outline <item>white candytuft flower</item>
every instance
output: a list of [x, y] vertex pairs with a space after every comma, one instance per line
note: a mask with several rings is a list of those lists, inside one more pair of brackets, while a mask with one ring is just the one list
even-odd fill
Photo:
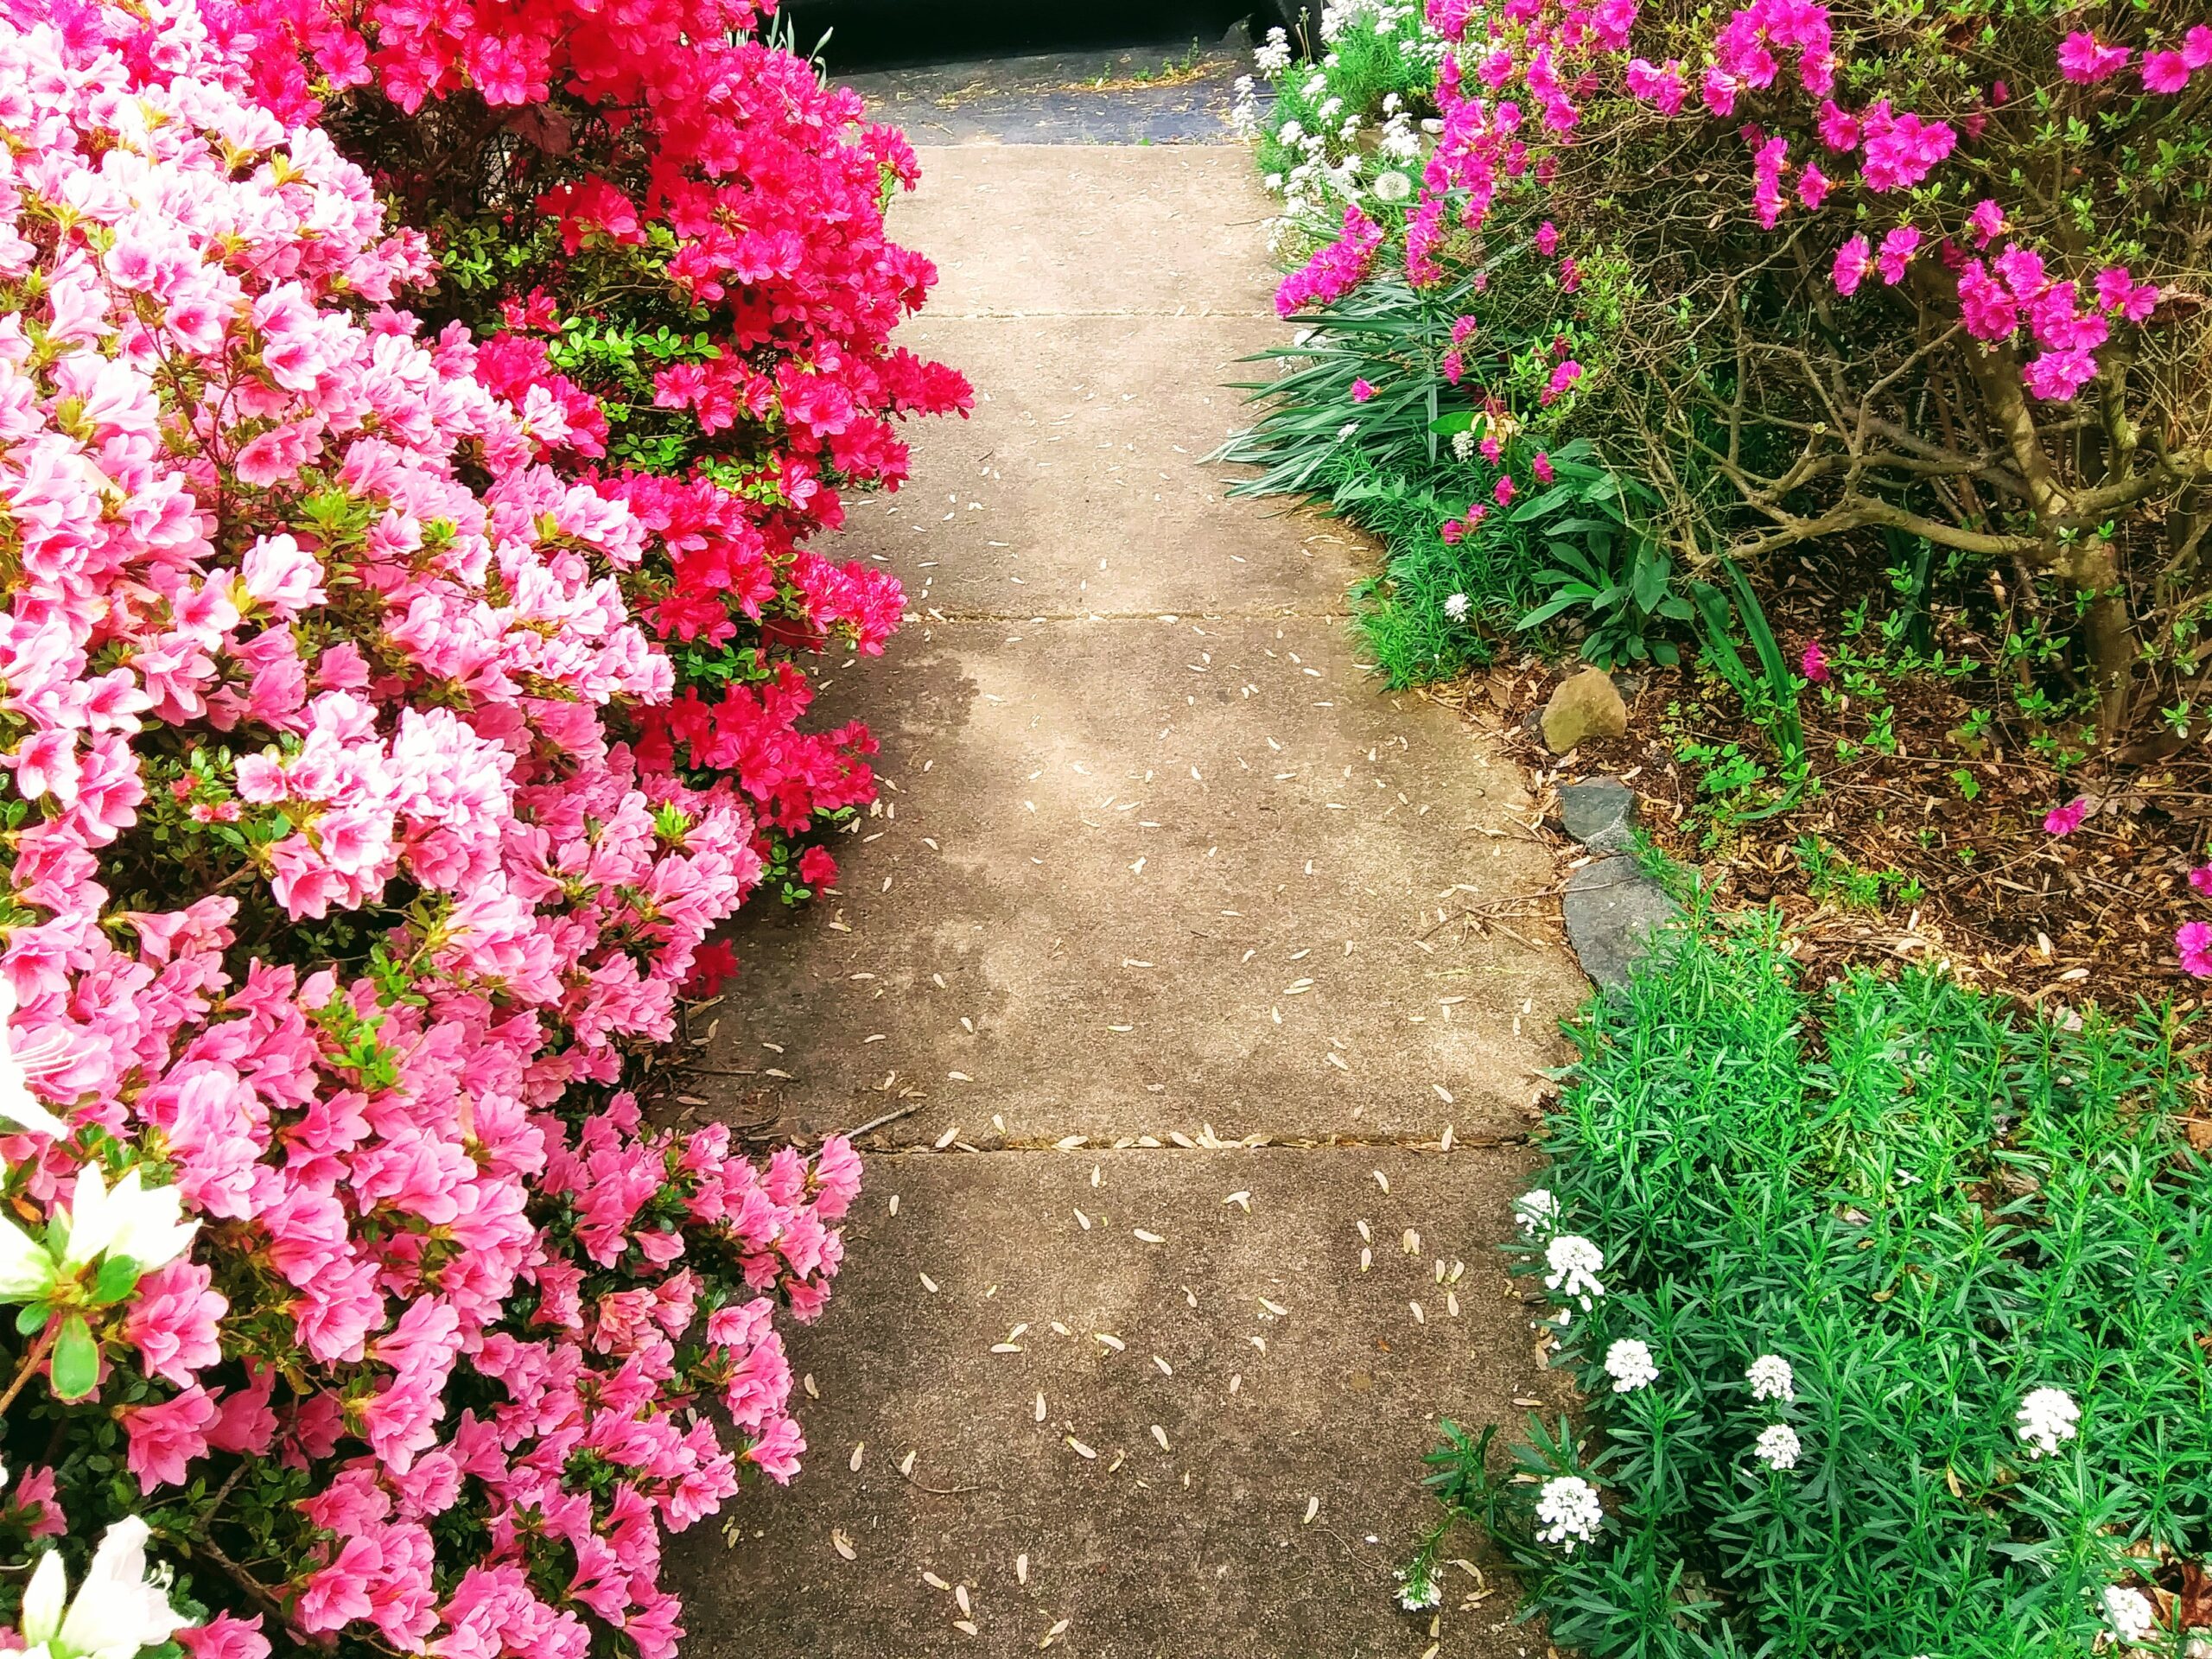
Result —
[[1442, 607], [1445, 615], [1454, 622], [1464, 620], [1470, 608], [1470, 601], [1465, 593], [1453, 593], [1445, 599]]
[[[1590, 1240], [1580, 1236], [1562, 1234], [1554, 1237], [1547, 1248], [1546, 1262], [1551, 1270], [1545, 1275], [1546, 1287], [1578, 1303], [1585, 1312], [1591, 1310], [1595, 1300], [1606, 1294], [1604, 1287], [1595, 1275], [1605, 1266], [1603, 1252]], [[1561, 1324], [1567, 1323], [1571, 1315], [1562, 1313]]]
[[1757, 1357], [1745, 1372], [1754, 1401], [1779, 1400], [1786, 1403], [1795, 1403], [1794, 1374], [1789, 1364], [1777, 1355], [1766, 1354]]
[[1439, 1605], [1442, 1599], [1442, 1588], [1433, 1572], [1412, 1576], [1402, 1570], [1398, 1574], [1401, 1586], [1397, 1593], [1398, 1603], [1405, 1611], [1417, 1612]]
[[1638, 1339], [1621, 1338], [1610, 1344], [1604, 1361], [1604, 1370], [1612, 1379], [1612, 1390], [1618, 1395], [1634, 1391], [1656, 1382], [1659, 1374], [1648, 1344]]
[[2076, 1437], [2081, 1414], [2079, 1407], [2064, 1390], [2049, 1387], [2034, 1389], [2025, 1396], [2016, 1415], [2018, 1437], [2027, 1445], [2031, 1459], [2056, 1454], [2063, 1443]]
[[1802, 1444], [1796, 1433], [1789, 1425], [1772, 1425], [1762, 1431], [1755, 1444], [1754, 1454], [1771, 1469], [1779, 1471], [1793, 1469], [1802, 1452]]
[[1566, 1475], [1545, 1482], [1535, 1509], [1539, 1541], [1562, 1546], [1571, 1554], [1577, 1544], [1593, 1541], [1604, 1519], [1602, 1507], [1596, 1490], [1585, 1478]]
[[2127, 1586], [2107, 1586], [2101, 1594], [2105, 1620], [2122, 1642], [2132, 1643], [2140, 1642], [2152, 1631], [2157, 1623], [2156, 1609], [2151, 1600], [2139, 1591]]
[[1291, 60], [1292, 50], [1285, 31], [1280, 26], [1269, 29], [1263, 44], [1254, 51], [1254, 65], [1262, 76], [1271, 79], [1287, 69]]
[[1562, 1212], [1560, 1204], [1549, 1190], [1538, 1187], [1514, 1200], [1513, 1210], [1516, 1224], [1524, 1235], [1532, 1236], [1554, 1228]]

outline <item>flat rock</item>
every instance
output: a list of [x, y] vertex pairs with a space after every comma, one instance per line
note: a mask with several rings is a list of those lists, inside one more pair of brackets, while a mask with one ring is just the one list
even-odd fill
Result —
[[1680, 916], [1680, 908], [1632, 855], [1617, 855], [1602, 858], [1573, 871], [1562, 899], [1562, 912], [1567, 935], [1586, 974], [1600, 987], [1626, 984], [1635, 963], [1644, 953], [1653, 931]]
[[[909, 1155], [872, 1161], [828, 1316], [792, 1337], [791, 1363], [822, 1395], [799, 1402], [810, 1452], [790, 1490], [749, 1484], [725, 1516], [671, 1541], [694, 1659], [1033, 1654], [1059, 1620], [1069, 1622], [1054, 1649], [1104, 1659], [1414, 1659], [1440, 1637], [1448, 1655], [1504, 1659], [1543, 1648], [1535, 1632], [1508, 1623], [1513, 1592], [1471, 1534], [1452, 1548], [1485, 1564], [1491, 1597], [1459, 1612], [1476, 1580], [1452, 1568], [1440, 1632], [1394, 1606], [1392, 1573], [1437, 1512], [1418, 1484], [1440, 1421], [1522, 1423], [1522, 1399], [1560, 1410], [1564, 1375], [1538, 1369], [1529, 1319], [1496, 1252], [1535, 1161], [1525, 1153], [1329, 1151]], [[1437, 1264], [1465, 1263], [1452, 1314]], [[954, 1630], [964, 1585], [976, 1634]]]
[[1632, 849], [1636, 794], [1617, 779], [1603, 778], [1560, 785], [1557, 791], [1563, 828], [1570, 837], [1595, 852], [1622, 853]]
[[1620, 692], [1604, 671], [1592, 665], [1562, 680], [1554, 690], [1541, 713], [1541, 724], [1545, 743], [1554, 753], [1565, 754], [1591, 738], [1618, 738], [1626, 732], [1626, 707]]

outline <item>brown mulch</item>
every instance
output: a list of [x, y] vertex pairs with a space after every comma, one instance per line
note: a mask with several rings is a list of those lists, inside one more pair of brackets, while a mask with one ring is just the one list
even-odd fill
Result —
[[[1678, 744], [1738, 745], [1775, 775], [1780, 766], [1768, 737], [1742, 716], [1734, 696], [1688, 665], [1617, 675], [1629, 696], [1629, 735], [1554, 757], [1543, 746], [1535, 719], [1558, 678], [1582, 665], [1524, 657], [1429, 691], [1503, 738], [1537, 779], [1547, 815], [1556, 820], [1556, 784], [1609, 775], [1637, 791], [1640, 824], [1672, 859], [1699, 869], [1722, 904], [1777, 904], [1790, 920], [1801, 957], [1828, 973], [1850, 962], [1944, 961], [1961, 981], [2042, 1005], [2095, 1003], [2120, 1014], [2140, 1000], [2183, 1013], [2202, 1007], [2212, 989], [2179, 968], [2172, 938], [2179, 924], [2212, 918], [2212, 900], [2187, 882], [2212, 833], [2212, 759], [2200, 744], [2145, 766], [2091, 762], [2063, 776], [2040, 754], [1998, 736], [1978, 758], [1952, 739], [1971, 706], [1949, 683], [1929, 677], [1891, 683], [1897, 752], [1837, 758], [1838, 740], [1864, 743], [1867, 709], [1830, 707], [1815, 690], [1799, 699], [1815, 782], [1796, 805], [1767, 819], [1716, 827], [1697, 787], [1704, 767], [1678, 760]], [[1796, 846], [1808, 835], [1864, 872], [1896, 871], [1901, 879], [1878, 907], [1853, 906], [1814, 894]], [[2043, 828], [2048, 810], [2085, 794], [2093, 806], [2079, 830], [2061, 839]], [[1963, 769], [1978, 788], [1969, 801], [1955, 774]], [[1807, 635], [1785, 637], [1793, 664]], [[1918, 884], [1917, 896], [1896, 897], [1905, 880]]]

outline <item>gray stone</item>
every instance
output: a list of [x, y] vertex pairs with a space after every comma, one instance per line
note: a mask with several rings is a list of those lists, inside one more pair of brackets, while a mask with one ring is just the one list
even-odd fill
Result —
[[1594, 851], [1607, 854], [1630, 852], [1635, 844], [1632, 831], [1636, 809], [1636, 795], [1627, 785], [1611, 777], [1561, 785], [1558, 790], [1561, 819], [1567, 836]]
[[1569, 939], [1588, 977], [1605, 988], [1626, 983], [1634, 963], [1645, 953], [1653, 931], [1679, 916], [1681, 909], [1632, 856], [1618, 855], [1599, 859], [1573, 872], [1563, 898], [1561, 912]]
[[1565, 679], [1554, 689], [1541, 714], [1544, 741], [1554, 753], [1566, 754], [1588, 739], [1618, 738], [1626, 733], [1626, 706], [1619, 691], [1604, 671], [1590, 666]]

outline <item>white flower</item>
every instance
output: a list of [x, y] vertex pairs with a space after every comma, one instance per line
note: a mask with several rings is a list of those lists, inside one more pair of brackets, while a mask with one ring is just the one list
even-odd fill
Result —
[[60, 1058], [60, 1045], [42, 1039], [27, 1049], [18, 1049], [9, 1025], [17, 1006], [13, 987], [4, 976], [0, 976], [0, 1122], [11, 1123], [25, 1130], [66, 1141], [71, 1135], [71, 1127], [29, 1093], [28, 1076]]
[[1776, 1355], [1765, 1354], [1756, 1358], [1745, 1373], [1754, 1401], [1779, 1400], [1786, 1403], [1795, 1403], [1794, 1374], [1788, 1362]]
[[1413, 188], [1410, 179], [1402, 171], [1389, 169], [1378, 174], [1372, 183], [1372, 192], [1378, 200], [1394, 203], [1409, 199]]
[[2156, 1607], [2141, 1592], [2131, 1587], [2114, 1586], [2107, 1587], [2102, 1593], [2104, 1617], [2114, 1633], [2125, 1643], [2133, 1643], [2142, 1641], [2157, 1626]]
[[1452, 435], [1452, 447], [1455, 458], [1463, 463], [1470, 462], [1476, 452], [1478, 442], [1472, 429], [1464, 429]]
[[1350, 438], [1358, 431], [1358, 423], [1355, 421], [1346, 423], [1339, 428], [1337, 435], [1339, 440]]
[[1446, 597], [1443, 602], [1442, 608], [1446, 617], [1455, 622], [1463, 620], [1468, 613], [1470, 604], [1468, 597], [1465, 593], [1453, 593]]
[[54, 1263], [44, 1246], [4, 1217], [0, 1217], [0, 1303], [31, 1302], [44, 1297], [54, 1281]]
[[2056, 1454], [2063, 1443], [2076, 1437], [2081, 1414], [2079, 1407], [2063, 1389], [2039, 1388], [2026, 1395], [2016, 1415], [2018, 1436], [2028, 1446], [2031, 1459]]
[[182, 1222], [181, 1196], [174, 1185], [143, 1189], [139, 1166], [134, 1165], [108, 1190], [96, 1166], [81, 1169], [72, 1193], [68, 1243], [60, 1265], [66, 1270], [83, 1268], [102, 1255], [129, 1258], [148, 1273], [181, 1255], [188, 1248], [200, 1224]]
[[1303, 129], [1295, 119], [1286, 121], [1279, 130], [1277, 135], [1278, 143], [1285, 146], [1296, 145], [1303, 136]]
[[1538, 1188], [1530, 1191], [1514, 1201], [1512, 1208], [1516, 1226], [1527, 1236], [1554, 1228], [1563, 1211], [1555, 1197], [1548, 1189]]
[[1546, 1261], [1551, 1270], [1544, 1278], [1547, 1287], [1569, 1300], [1577, 1300], [1586, 1313], [1592, 1306], [1594, 1299], [1605, 1295], [1605, 1287], [1594, 1275], [1605, 1266], [1603, 1253], [1592, 1241], [1580, 1236], [1562, 1234], [1554, 1237], [1547, 1248]]
[[1401, 1585], [1397, 1598], [1401, 1608], [1409, 1612], [1418, 1612], [1440, 1605], [1442, 1599], [1441, 1586], [1433, 1572], [1413, 1578], [1402, 1570], [1397, 1575]]
[[1603, 1512], [1597, 1491], [1585, 1478], [1568, 1475], [1546, 1480], [1535, 1510], [1540, 1541], [1564, 1546], [1570, 1555], [1577, 1543], [1593, 1541], [1603, 1522]]
[[1615, 1393], [1633, 1392], [1656, 1381], [1659, 1374], [1647, 1344], [1638, 1339], [1623, 1338], [1611, 1343], [1604, 1359], [1604, 1370], [1613, 1379], [1612, 1389]]
[[1287, 68], [1291, 61], [1292, 51], [1285, 32], [1281, 27], [1268, 30], [1264, 44], [1254, 51], [1254, 66], [1262, 76], [1271, 79]]
[[1787, 1425], [1779, 1424], [1768, 1427], [1758, 1436], [1753, 1453], [1773, 1471], [1785, 1471], [1794, 1467], [1802, 1452], [1801, 1441], [1795, 1430]]
[[109, 1528], [98, 1548], [73, 1603], [68, 1603], [66, 1572], [59, 1551], [50, 1549], [42, 1556], [24, 1593], [19, 1624], [27, 1645], [35, 1650], [43, 1644], [51, 1659], [131, 1659], [144, 1648], [162, 1645], [189, 1622], [169, 1605], [165, 1579], [149, 1577], [144, 1546], [150, 1529], [137, 1516], [127, 1516]]

